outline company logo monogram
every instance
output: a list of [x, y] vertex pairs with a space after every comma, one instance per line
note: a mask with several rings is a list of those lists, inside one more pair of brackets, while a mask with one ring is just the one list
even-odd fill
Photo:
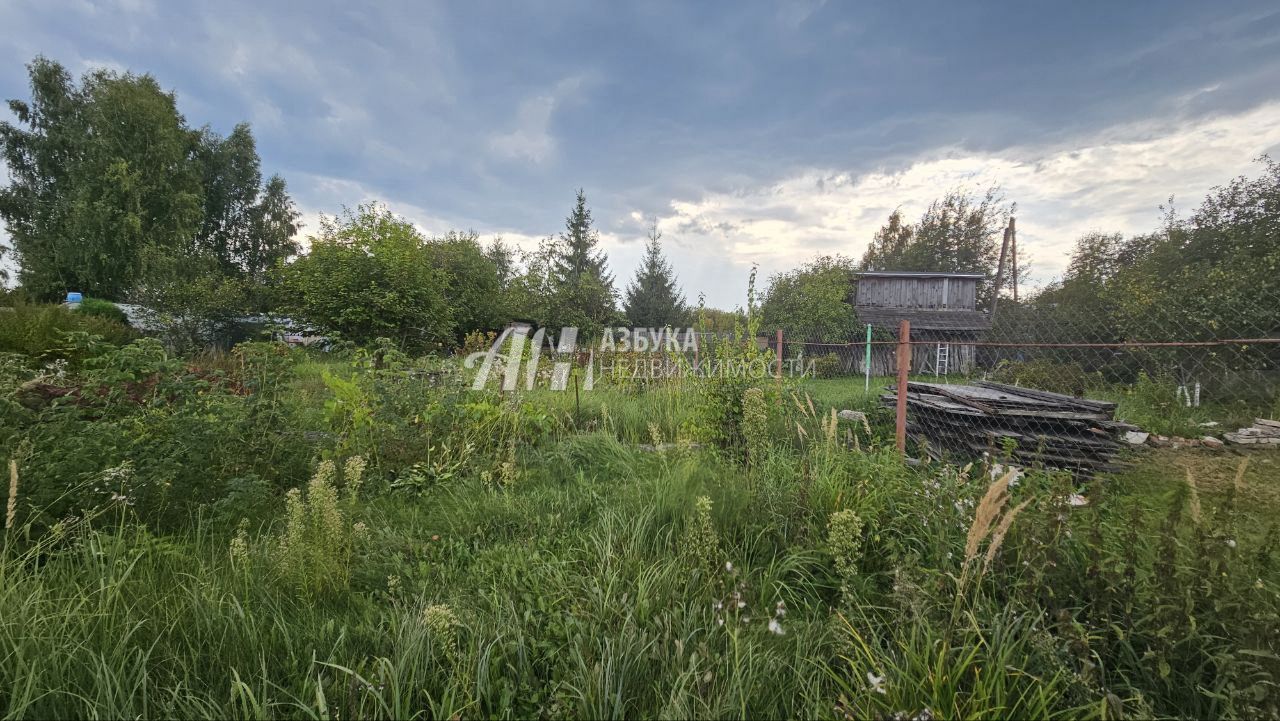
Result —
[[[546, 339], [546, 329], [539, 328], [529, 339], [529, 327], [508, 327], [501, 333], [487, 352], [479, 352], [469, 355], [463, 363], [467, 369], [480, 365], [471, 386], [472, 390], [483, 390], [497, 364], [502, 375], [502, 390], [507, 391], [515, 390], [519, 380], [521, 363], [525, 356], [526, 341], [530, 340], [528, 361], [524, 375], [524, 385], [527, 390], [532, 390], [536, 382], [540, 358]], [[562, 391], [567, 388], [571, 363], [567, 361], [557, 361], [552, 365], [550, 389]], [[561, 329], [556, 351], [560, 354], [570, 355], [576, 352], [577, 327], [566, 327]], [[584, 386], [588, 391], [595, 384], [589, 361]], [[500, 352], [505, 342], [509, 346], [506, 353]]]

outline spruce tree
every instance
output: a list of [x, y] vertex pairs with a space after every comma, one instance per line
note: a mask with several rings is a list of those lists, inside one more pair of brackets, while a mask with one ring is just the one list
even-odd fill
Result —
[[613, 278], [607, 271], [607, 257], [603, 251], [597, 249], [599, 234], [592, 227], [591, 213], [587, 206], [584, 192], [580, 189], [577, 194], [575, 207], [566, 220], [566, 231], [560, 234], [558, 246], [551, 273], [554, 292], [554, 316], [551, 320], [551, 325], [574, 326], [590, 332], [596, 331], [611, 321], [616, 313], [615, 304], [616, 293], [613, 286]]
[[658, 328], [668, 326], [677, 326], [685, 322], [687, 315], [687, 306], [682, 293], [678, 287], [673, 268], [663, 255], [660, 241], [661, 235], [655, 223], [650, 230], [643, 260], [626, 292], [625, 311], [629, 323], [634, 327], [647, 327]]

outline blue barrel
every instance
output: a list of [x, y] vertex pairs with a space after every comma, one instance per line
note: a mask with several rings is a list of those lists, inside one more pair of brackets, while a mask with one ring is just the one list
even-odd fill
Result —
[[66, 303], [81, 303], [83, 299], [82, 293], [78, 292], [68, 292], [66, 296]]

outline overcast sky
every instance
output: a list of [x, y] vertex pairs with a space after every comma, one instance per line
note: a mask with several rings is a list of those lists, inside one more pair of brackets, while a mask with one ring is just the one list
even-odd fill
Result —
[[240, 120], [252, 123], [266, 173], [281, 172], [313, 230], [317, 214], [377, 198], [431, 232], [470, 228], [528, 246], [561, 228], [577, 187], [584, 187], [620, 288], [633, 273], [647, 224], [657, 220], [687, 293], [724, 308], [743, 303], [747, 270], [756, 262], [765, 276], [826, 252], [858, 256], [889, 212], [900, 205], [911, 217], [952, 186], [999, 183], [1018, 205], [1019, 249], [1031, 256], [1041, 281], [1060, 271], [1073, 240], [1088, 230], [1139, 232], [1153, 229], [1169, 195], [1190, 210], [1212, 186], [1257, 169], [1253, 158], [1280, 150], [1280, 11], [1273, 2], [854, 3], [850, 2], [379, 2], [171, 2], [144, 0], [1, 0], [0, 98], [28, 97], [24, 64], [41, 53], [79, 72], [97, 65], [150, 73], [175, 92], [187, 121], [226, 133]]

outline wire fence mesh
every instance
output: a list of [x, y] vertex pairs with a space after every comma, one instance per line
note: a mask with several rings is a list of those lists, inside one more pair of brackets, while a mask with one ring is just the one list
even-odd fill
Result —
[[[916, 292], [880, 297], [860, 291], [851, 322], [782, 327], [782, 355], [798, 360], [814, 378], [861, 379], [870, 390], [884, 389], [883, 404], [896, 404], [896, 372], [902, 349], [908, 346], [907, 434], [924, 454], [974, 456], [1000, 451], [1018, 460], [1075, 469], [1104, 470], [1113, 467], [1115, 451], [1126, 443], [1246, 444], [1280, 446], [1280, 428], [1254, 421], [1280, 417], [1280, 296], [1261, 291], [1246, 297], [1166, 305], [1134, 303], [1122, 307], [1093, 303], [1064, 303], [1050, 294], [1015, 302], [1005, 297], [981, 311], [976, 298], [952, 305], [930, 301]], [[899, 330], [902, 320], [911, 322], [905, 346]], [[776, 345], [776, 329], [768, 329], [760, 338]]]

